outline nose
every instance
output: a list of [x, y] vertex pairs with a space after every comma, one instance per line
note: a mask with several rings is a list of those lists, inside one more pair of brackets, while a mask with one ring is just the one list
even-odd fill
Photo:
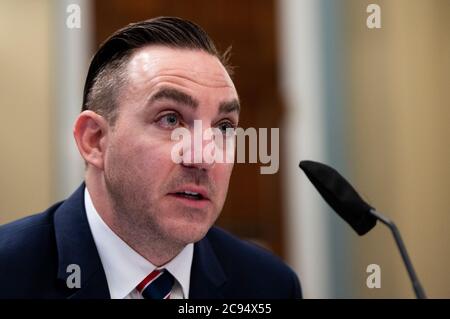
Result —
[[181, 163], [182, 166], [187, 168], [191, 168], [200, 169], [206, 171], [208, 171], [212, 169], [215, 165], [215, 163], [208, 163], [203, 161], [198, 163], [197, 163], [193, 161], [185, 161], [183, 158], [183, 160]]
[[183, 167], [190, 168], [200, 169], [206, 171], [208, 171], [214, 167], [214, 163], [211, 164], [207, 163], [187, 163], [183, 161], [181, 164]]
[[191, 130], [191, 138], [184, 141], [183, 146], [182, 153], [183, 151], [181, 165], [191, 168], [196, 168], [204, 170], [208, 170], [212, 169], [215, 165], [215, 159], [210, 156], [211, 152], [216, 146], [216, 145], [213, 139], [208, 139], [208, 134], [205, 134], [209, 127], [203, 128], [196, 123], [193, 132]]

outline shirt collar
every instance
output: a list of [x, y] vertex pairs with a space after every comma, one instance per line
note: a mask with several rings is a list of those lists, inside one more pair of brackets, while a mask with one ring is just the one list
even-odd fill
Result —
[[[157, 267], [147, 260], [133, 249], [117, 235], [113, 231], [103, 220], [96, 210], [93, 204], [89, 193], [86, 186], [84, 194], [85, 206], [88, 222], [104, 269], [110, 293], [112, 299], [122, 299], [131, 293], [142, 280]], [[189, 297], [190, 275], [193, 256], [193, 244], [191, 243], [184, 247], [184, 249], [166, 265], [159, 267], [167, 269], [175, 278], [181, 286], [183, 293], [185, 299]]]

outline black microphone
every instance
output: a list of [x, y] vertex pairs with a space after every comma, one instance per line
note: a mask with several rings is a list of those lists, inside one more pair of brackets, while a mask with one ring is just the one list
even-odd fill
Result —
[[390, 228], [393, 235], [412, 283], [415, 294], [418, 299], [425, 299], [426, 295], [419, 281], [409, 257], [405, 246], [402, 240], [399, 230], [393, 222], [378, 212], [363, 200], [349, 182], [334, 169], [322, 163], [311, 161], [301, 161], [299, 166], [304, 172], [315, 187], [325, 200], [337, 213], [341, 217], [361, 236], [370, 231], [376, 225], [377, 219]]

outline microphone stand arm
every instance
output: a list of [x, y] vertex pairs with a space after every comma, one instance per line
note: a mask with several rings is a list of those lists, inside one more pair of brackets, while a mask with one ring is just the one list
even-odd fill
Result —
[[375, 210], [376, 209], [371, 209], [370, 212], [375, 217], [384, 224], [390, 229], [393, 235], [401, 254], [404, 263], [409, 275], [417, 299], [425, 299], [427, 298], [423, 289], [416, 274], [402, 239], [399, 231], [395, 224], [390, 220], [380, 213]]

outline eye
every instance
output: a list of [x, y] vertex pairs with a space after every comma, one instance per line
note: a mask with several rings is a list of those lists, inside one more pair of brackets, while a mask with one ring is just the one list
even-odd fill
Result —
[[227, 133], [227, 129], [232, 129], [234, 132], [235, 127], [236, 126], [232, 123], [228, 121], [224, 121], [226, 122], [221, 122], [218, 126], [218, 128], [223, 132], [221, 133], [225, 134]]
[[180, 123], [179, 115], [175, 113], [169, 113], [159, 117], [160, 118], [156, 121], [161, 127], [165, 128], [170, 129], [177, 127]]

